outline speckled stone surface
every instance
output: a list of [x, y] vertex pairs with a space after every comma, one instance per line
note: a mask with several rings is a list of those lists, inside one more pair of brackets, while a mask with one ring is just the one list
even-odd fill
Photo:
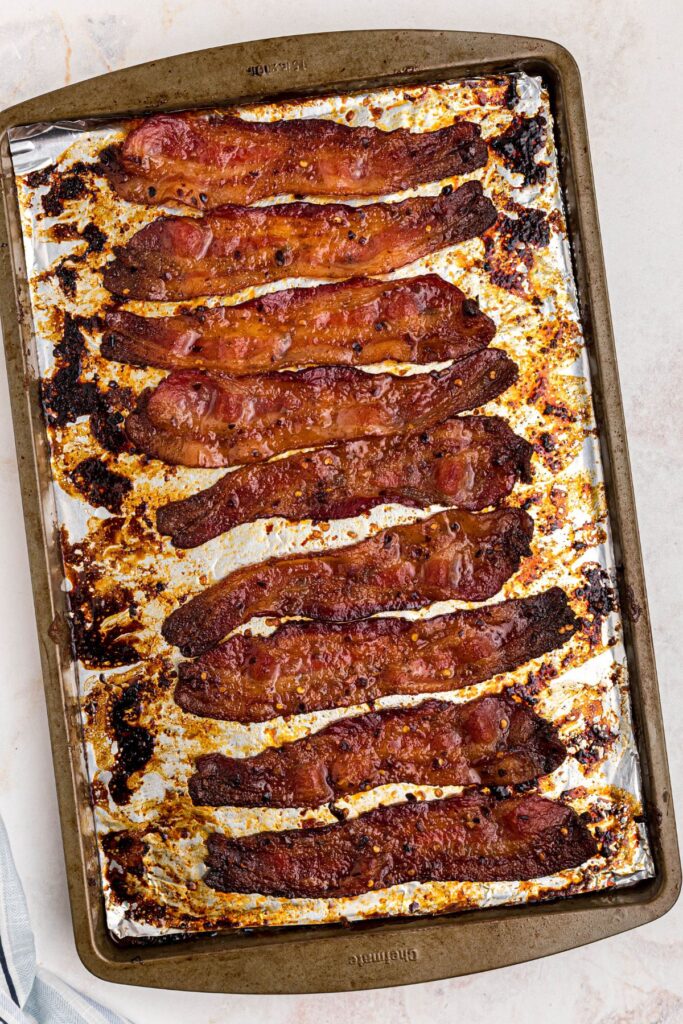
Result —
[[[554, 38], [574, 53], [582, 73], [665, 718], [675, 798], [683, 775], [683, 699], [678, 692], [678, 636], [683, 609], [681, 540], [674, 527], [683, 499], [683, 425], [679, 398], [683, 358], [677, 304], [683, 270], [676, 222], [680, 222], [680, 90], [676, 69], [682, 10], [673, 0], [649, 6], [635, 0], [492, 1], [477, 8], [460, 0], [437, 0], [421, 7], [405, 0], [339, 3], [224, 0], [150, 0], [145, 4], [122, 0], [114, 8], [78, 0], [28, 0], [22, 5], [5, 5], [0, 13], [0, 106], [5, 107], [41, 92], [114, 69], [192, 49], [279, 34], [369, 27], [435, 28], [506, 32]], [[479, 976], [406, 988], [323, 996], [211, 996], [127, 988], [91, 978], [78, 961], [72, 938], [3, 362], [0, 366], [0, 561], [4, 582], [0, 597], [0, 646], [4, 661], [0, 718], [0, 804], [28, 896], [40, 961], [70, 983], [141, 1024], [214, 1024], [249, 1020], [255, 1024], [328, 1024], [341, 1018], [372, 1024], [445, 1024], [457, 1019], [486, 1024], [503, 1016], [510, 1021], [567, 1024], [677, 1024], [683, 1020], [683, 903], [655, 925], [549, 959]]]

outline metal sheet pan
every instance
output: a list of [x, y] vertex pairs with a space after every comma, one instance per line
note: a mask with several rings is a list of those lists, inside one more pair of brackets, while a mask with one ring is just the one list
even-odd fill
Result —
[[[48, 428], [56, 510], [72, 610], [83, 609], [89, 635], [79, 634], [76, 682], [88, 758], [109, 929], [120, 940], [239, 927], [297, 925], [513, 904], [636, 883], [655, 874], [646, 833], [619, 609], [612, 597], [615, 568], [590, 392], [589, 370], [574, 286], [548, 94], [540, 77], [519, 73], [237, 108], [239, 117], [260, 120], [324, 117], [344, 123], [428, 131], [460, 117], [476, 122], [489, 143], [509, 129], [536, 133], [538, 148], [524, 175], [492, 148], [486, 167], [474, 172], [501, 213], [499, 223], [484, 238], [442, 249], [389, 275], [396, 279], [428, 270], [473, 294], [498, 327], [494, 343], [518, 363], [521, 379], [481, 411], [499, 414], [535, 447], [532, 481], [516, 487], [509, 501], [530, 510], [535, 522], [533, 552], [497, 597], [529, 597], [557, 584], [571, 597], [582, 627], [567, 645], [474, 687], [451, 691], [444, 680], [441, 694], [456, 703], [509, 688], [556, 725], [572, 756], [539, 783], [540, 793], [561, 798], [589, 820], [602, 852], [579, 868], [530, 882], [407, 884], [349, 899], [292, 900], [216, 893], [203, 884], [205, 839], [214, 830], [231, 836], [331, 823], [334, 812], [354, 815], [388, 803], [453, 795], [457, 787], [383, 786], [316, 809], [194, 807], [186, 787], [196, 756], [217, 751], [240, 757], [307, 736], [343, 715], [363, 713], [368, 705], [289, 716], [251, 725], [207, 720], [180, 712], [168, 683], [180, 657], [161, 637], [162, 620], [186, 595], [240, 567], [277, 556], [329, 550], [434, 512], [381, 503], [370, 512], [322, 524], [271, 517], [229, 531], [191, 551], [179, 551], [160, 539], [151, 524], [160, 505], [212, 485], [225, 471], [174, 467], [122, 451], [76, 410]], [[99, 354], [100, 319], [110, 299], [98, 271], [112, 249], [160, 214], [115, 197], [93, 160], [125, 134], [126, 123], [64, 122], [15, 128], [10, 132], [42, 379], [63, 374], [67, 315], [83, 326], [68, 333], [69, 346], [82, 345], [79, 380], [106, 382], [103, 401], [116, 417], [122, 394], [138, 394], [162, 380], [164, 372], [109, 361]], [[104, 504], [89, 500], [77, 483], [83, 465], [116, 471]], [[122, 831], [145, 845], [140, 874], [125, 869], [107, 838]], [[317, 280], [289, 279], [230, 295], [193, 300], [203, 306], [248, 299], [286, 287], [317, 284]], [[462, 178], [431, 182], [381, 199], [389, 203], [454, 187]], [[449, 364], [386, 364], [364, 368], [413, 375], [436, 371]], [[125, 308], [150, 316], [173, 313], [178, 304], [134, 301]], [[128, 772], [117, 748], [134, 743], [145, 763]], [[452, 601], [402, 615], [414, 619], [464, 606]], [[54, 407], [79, 403], [80, 385], [64, 386]], [[423, 703], [422, 696], [380, 698], [373, 708]], [[272, 632], [275, 626], [257, 618], [246, 625], [251, 634]]]
[[[605, 396], [600, 390], [607, 374], [614, 372], [603, 283], [600, 277], [599, 248], [595, 250], [595, 223], [591, 224], [590, 213], [594, 212], [589, 180], [585, 180], [585, 152], [571, 144], [583, 128], [578, 76], [571, 60], [566, 53], [554, 45], [531, 40], [507, 40], [503, 37], [482, 37], [452, 33], [417, 33], [372, 33], [383, 46], [381, 57], [391, 53], [398, 39], [414, 59], [409, 70], [390, 64], [382, 76], [378, 67], [375, 77], [369, 74], [356, 78], [352, 76], [342, 81], [329, 72], [314, 81], [303, 82], [300, 87], [289, 78], [284, 89], [247, 89], [243, 91], [217, 88], [211, 96], [189, 90], [176, 92], [172, 99], [132, 102], [125, 89], [119, 90], [121, 103], [115, 102], [100, 110], [93, 109], [93, 102], [77, 106], [79, 99], [67, 109], [48, 104], [42, 107], [42, 116], [36, 113], [35, 101], [9, 112], [5, 125], [67, 118], [69, 112], [80, 117], [100, 114], [114, 114], [149, 106], [167, 108], [196, 105], [211, 102], [224, 104], [249, 98], [255, 100], [284, 91], [347, 91], [351, 88], [371, 88], [390, 82], [411, 83], [428, 77], [430, 81], [498, 70], [503, 60], [509, 68], [515, 67], [529, 71], [540, 71], [551, 88], [559, 137], [562, 182], [568, 202], [569, 229], [574, 251], [584, 326], [587, 331], [590, 352], [594, 357], [593, 384], [597, 391], [598, 419], [603, 447], [603, 458], [607, 464], [607, 483], [608, 505], [615, 535], [618, 569], [625, 550], [633, 552], [624, 563], [626, 582], [620, 580], [622, 607], [631, 612], [634, 620], [626, 623], [626, 644], [635, 706], [636, 722], [642, 726], [641, 713], [644, 692], [656, 699], [648, 630], [641, 636], [642, 623], [646, 616], [638, 550], [628, 538], [634, 525], [631, 505], [624, 514], [624, 502], [628, 503], [629, 486], [627, 466], [622, 463], [622, 454], [614, 445], [613, 431], [616, 417], [618, 427], [620, 412], [617, 393], [607, 394], [609, 413], [606, 419], [600, 415]], [[480, 921], [495, 919], [498, 923], [505, 922], [508, 928], [523, 927], [523, 922], [528, 915], [538, 913], [542, 909], [529, 907], [522, 910], [479, 911], [476, 925], [470, 915], [453, 920], [446, 918], [437, 921], [374, 926], [374, 937], [379, 934], [378, 927], [385, 937], [377, 950], [367, 949], [367, 933], [357, 928], [335, 940], [337, 944], [347, 940], [355, 943], [347, 957], [348, 971], [333, 972], [334, 977], [321, 981], [318, 968], [314, 967], [308, 980], [281, 974], [264, 983], [257, 981], [258, 971], [251, 975], [260, 950], [266, 942], [272, 954], [273, 936], [261, 937], [226, 936], [213, 940], [212, 948], [218, 956], [224, 955], [234, 961], [233, 965], [241, 975], [228, 983], [227, 988], [245, 990], [290, 990], [323, 987], [351, 987], [357, 984], [388, 984], [464, 972], [459, 966], [451, 965], [445, 970], [434, 965], [448, 955], [444, 947], [450, 941], [442, 931], [440, 944], [438, 937], [440, 928], [446, 925], [459, 928], [458, 935], [474, 938]], [[659, 895], [660, 908], [674, 899], [677, 887], [677, 857], [673, 832], [668, 832], [668, 806], [655, 805], [652, 837], [658, 874], [656, 880], [642, 882], [638, 887], [623, 894], [605, 896], [579, 897], [572, 907], [556, 906], [545, 911], [544, 931], [551, 929], [554, 922], [558, 926], [542, 950], [532, 951], [532, 955], [578, 943], [581, 939], [579, 911], [573, 912], [579, 903], [603, 907], [603, 921], [606, 904], [623, 900], [630, 908], [639, 908], [641, 915], [645, 904], [652, 908], [654, 890], [668, 893], [666, 900]], [[246, 66], [250, 86], [270, 75], [310, 76], [310, 60], [328, 51], [348, 58], [354, 34], [330, 37], [305, 37], [300, 40], [275, 40], [267, 44], [253, 44], [255, 53], [261, 55], [281, 44], [290, 57], [284, 60], [266, 60]], [[97, 971], [111, 977], [117, 976], [121, 965], [132, 961], [122, 950], [112, 957], [100, 930], [103, 924], [100, 916], [96, 943], [85, 943], [81, 935], [80, 949], [90, 945], [88, 965], [93, 966], [92, 945], [101, 955], [107, 951]], [[211, 964], [204, 958], [203, 943], [193, 943], [192, 952], [183, 954], [183, 958], [190, 954], [192, 983], [180, 981], [188, 987], [197, 987], [197, 979], [210, 974], [203, 988], [222, 987]], [[659, 760], [659, 769], [666, 769], [660, 735], [654, 747], [641, 743], [646, 772], [646, 797], [652, 802], [657, 791], [652, 789], [653, 770]], [[511, 947], [505, 952], [497, 949], [493, 957], [485, 945], [478, 946], [479, 959], [472, 948], [469, 969], [481, 969], [521, 958]], [[166, 951], [154, 950], [152, 956], [158, 971], [151, 976], [124, 979], [146, 984], [168, 984]], [[301, 951], [298, 939], [302, 938], [306, 950], [312, 953], [308, 944], [309, 936], [301, 933], [306, 930], [297, 930], [296, 937], [284, 932], [278, 934], [278, 950], [288, 950], [294, 965]], [[323, 951], [336, 930], [329, 927], [316, 943], [312, 963], [326, 961]], [[14, 254], [19, 270], [20, 301], [26, 302], [26, 276], [15, 247]], [[51, 562], [53, 586], [59, 581], [61, 570], [53, 542], [51, 549]], [[566, 940], [567, 914], [577, 918], [574, 922], [576, 942]], [[62, 681], [70, 684], [69, 698], [72, 703], [75, 697], [74, 677], [63, 671]], [[586, 289], [585, 278], [587, 252], [591, 253], [591, 290]], [[405, 946], [406, 939], [398, 937], [410, 930], [411, 944], [419, 933], [426, 944]], [[632, 909], [630, 922], [617, 927], [615, 921], [604, 935], [639, 922]], [[616, 464], [621, 475], [618, 497], [611, 488]], [[441, 46], [440, 60], [425, 60], [424, 50], [430, 42], [433, 56]], [[10, 227], [14, 229], [14, 242], [18, 240], [16, 232], [16, 208], [10, 204]], [[655, 706], [655, 715], [648, 714], [646, 729], [657, 729], [658, 719]], [[91, 840], [84, 815], [81, 825], [80, 835], [83, 841]], [[53, 606], [55, 612], [63, 611], [61, 592], [56, 594]], [[236, 56], [243, 57], [249, 47], [226, 48]], [[649, 887], [651, 894], [645, 901], [631, 897]], [[83, 785], [82, 765], [76, 763], [74, 777]], [[469, 58], [458, 58], [464, 47], [476, 50]], [[572, 88], [572, 101], [566, 106], [563, 101], [569, 84]], [[46, 671], [46, 685], [49, 700], [55, 696], [50, 689], [50, 673]], [[216, 57], [216, 51], [209, 51], [201, 56], [210, 63]], [[42, 478], [44, 498], [49, 501], [46, 473]], [[89, 901], [93, 912], [98, 912], [97, 899], [93, 895]], [[45, 473], [45, 450], [38, 452]], [[68, 729], [73, 729], [73, 717], [62, 724]], [[7, 151], [3, 155], [3, 172], [7, 172]], [[300, 56], [293, 56], [295, 44], [300, 46]], [[10, 186], [5, 192], [11, 203], [13, 196]], [[46, 655], [55, 655], [54, 646], [45, 650]], [[429, 948], [431, 962], [425, 963], [425, 952]], [[673, 848], [662, 841], [668, 837], [674, 844]], [[3, 322], [7, 322], [9, 312], [5, 308]], [[91, 846], [89, 850], [91, 871], [93, 867]], [[235, 62], [235, 75], [239, 80], [238, 66]], [[643, 688], [649, 678], [650, 689]], [[289, 962], [287, 954], [279, 958]], [[132, 75], [141, 68], [123, 75]], [[584, 186], [577, 191], [577, 182]], [[596, 333], [596, 324], [603, 328]], [[387, 947], [386, 940], [395, 943]], [[166, 64], [183, 59], [175, 58]], [[649, 664], [643, 664], [649, 655]]]

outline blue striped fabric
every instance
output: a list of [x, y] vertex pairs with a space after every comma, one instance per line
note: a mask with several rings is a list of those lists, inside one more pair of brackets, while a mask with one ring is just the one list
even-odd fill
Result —
[[35, 947], [24, 894], [14, 863], [4, 823], [0, 817], [0, 1024], [128, 1024], [124, 1018], [89, 999], [36, 963]]

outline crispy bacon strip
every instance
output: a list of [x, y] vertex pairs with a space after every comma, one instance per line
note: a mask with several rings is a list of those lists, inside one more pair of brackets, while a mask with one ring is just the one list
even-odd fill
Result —
[[253, 122], [229, 115], [191, 112], [150, 117], [134, 127], [119, 148], [104, 153], [108, 179], [122, 199], [147, 204], [180, 203], [208, 210], [229, 202], [246, 204], [284, 193], [338, 196], [368, 196], [406, 189], [424, 182], [471, 172], [487, 163], [488, 152], [478, 125], [461, 119], [439, 130], [414, 133], [404, 129], [386, 131], [371, 127], [353, 127], [321, 119], [282, 120], [270, 123]]
[[104, 284], [114, 294], [137, 299], [176, 300], [202, 296], [234, 293], [244, 288], [292, 277], [318, 277], [332, 280], [357, 276], [383, 274], [435, 251], [479, 235], [495, 222], [497, 212], [477, 181], [469, 181], [450, 195], [412, 198], [399, 203], [378, 203], [358, 207], [336, 204], [289, 203], [256, 208], [226, 205], [203, 217], [162, 217], [141, 229], [124, 246], [115, 248], [116, 259], [105, 267]]
[[447, 511], [410, 525], [389, 528], [357, 544], [318, 554], [286, 556], [238, 569], [173, 612], [163, 624], [163, 636], [186, 655], [195, 656], [208, 650], [234, 629], [254, 616], [305, 616], [330, 621], [347, 621], [365, 617], [381, 611], [420, 607], [434, 601], [452, 599], [479, 601], [492, 597], [519, 566], [521, 558], [529, 553], [534, 521], [521, 509], [509, 508], [476, 515], [458, 511]]
[[312, 622], [288, 622], [269, 636], [235, 635], [196, 661], [181, 663], [174, 698], [184, 711], [206, 717], [243, 722], [266, 721], [276, 717], [354, 705], [396, 694], [422, 694], [462, 688], [507, 672], [568, 642], [579, 625], [561, 588], [553, 588], [539, 595], [426, 619], [378, 618], [343, 624]]
[[410, 783], [437, 786], [498, 786], [527, 782], [554, 771], [566, 758], [566, 750], [551, 725], [524, 706], [505, 696], [489, 696], [461, 705], [431, 699], [416, 707], [388, 709], [338, 721], [308, 737], [251, 757], [231, 758], [217, 752], [199, 757], [196, 772], [189, 780], [190, 795], [195, 804], [217, 806], [318, 806], [354, 793], [390, 783]]
[[434, 273], [413, 278], [385, 281], [359, 279], [311, 288], [287, 289], [233, 306], [223, 306], [167, 317], [142, 317], [120, 309], [107, 312], [101, 351], [106, 358], [141, 366], [154, 366], [166, 369], [210, 369], [237, 375], [304, 365], [364, 365], [389, 360], [423, 363], [460, 358], [488, 346], [495, 333], [495, 324], [462, 291]]
[[252, 893], [286, 897], [332, 898], [352, 896], [410, 881], [469, 881], [486, 882], [538, 878], [581, 865], [597, 853], [597, 844], [575, 812], [569, 806], [534, 795], [498, 800], [494, 796], [475, 793], [447, 799], [394, 805], [379, 808], [342, 823], [311, 829], [261, 833], [233, 840], [216, 833], [209, 835], [206, 884], [218, 891]]
[[126, 418], [126, 434], [136, 449], [168, 463], [201, 467], [217, 467], [258, 461], [290, 450], [363, 437], [392, 435], [406, 430], [427, 428], [462, 411], [482, 406], [509, 387], [517, 378], [517, 365], [499, 349], [486, 349], [461, 360], [441, 372], [402, 377], [389, 374], [371, 374], [349, 367], [327, 367], [258, 375], [248, 378], [232, 378], [203, 371], [178, 371], [169, 375], [153, 390], [144, 392], [135, 411]]
[[156, 512], [159, 532], [171, 535], [175, 547], [195, 547], [239, 524], [277, 515], [295, 519], [327, 520], [356, 515], [384, 502], [396, 502], [413, 507], [438, 503], [475, 511], [494, 505], [510, 493], [518, 479], [530, 481], [531, 446], [512, 431], [503, 419], [493, 416], [449, 419], [429, 430], [395, 437], [359, 440], [248, 467], [227, 474], [213, 486], [189, 498], [164, 505]]

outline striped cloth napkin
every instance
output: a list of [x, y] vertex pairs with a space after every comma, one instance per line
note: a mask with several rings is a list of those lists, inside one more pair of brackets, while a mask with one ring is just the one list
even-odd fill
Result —
[[48, 971], [36, 964], [35, 948], [24, 893], [13, 859], [5, 826], [0, 817], [0, 1024], [128, 1024], [124, 1018], [82, 995]]

